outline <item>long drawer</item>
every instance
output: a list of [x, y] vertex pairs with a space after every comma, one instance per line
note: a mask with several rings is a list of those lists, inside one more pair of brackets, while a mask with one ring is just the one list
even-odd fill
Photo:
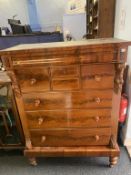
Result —
[[112, 105], [112, 90], [102, 90], [104, 91], [98, 90], [100, 91], [83, 91], [65, 92], [55, 92], [41, 93], [37, 93], [23, 94], [24, 106], [26, 111], [46, 110], [61, 109], [70, 109], [94, 108], [110, 108]]
[[83, 110], [79, 109], [81, 110], [54, 110], [44, 111], [26, 112], [26, 113], [29, 129], [42, 129], [47, 128], [45, 129], [52, 128], [76, 128], [74, 127], [79, 128], [83, 127], [88, 128], [106, 127], [110, 127], [111, 125], [111, 110], [109, 109], [99, 109], [90, 110], [92, 109], [87, 110]]
[[111, 129], [109, 128], [104, 128], [98, 129], [94, 128], [96, 129], [66, 129], [48, 130], [50, 129], [44, 130], [30, 130], [31, 136], [32, 145], [35, 146], [41, 146], [39, 147], [48, 146], [80, 146], [97, 145], [108, 145], [110, 140], [111, 133]]

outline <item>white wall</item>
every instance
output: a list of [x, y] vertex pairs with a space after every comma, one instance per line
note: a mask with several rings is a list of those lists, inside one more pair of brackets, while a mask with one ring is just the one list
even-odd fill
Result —
[[6, 21], [10, 18], [12, 18], [12, 16], [16, 14], [19, 15], [14, 19], [20, 19], [22, 23], [23, 24], [27, 24], [29, 23], [28, 16], [27, 4], [26, 0], [0, 0], [0, 27], [1, 27], [5, 26], [4, 27], [8, 26], [8, 21]]
[[[63, 23], [63, 17], [67, 10], [69, 0], [36, 0], [36, 3], [38, 15], [41, 27], [43, 31], [53, 31], [55, 30], [57, 25], [61, 27], [62, 29]], [[84, 5], [86, 0], [81, 0]], [[79, 0], [75, 0], [77, 1]]]
[[62, 23], [64, 12], [65, 14], [65, 9], [67, 4], [67, 0], [36, 0], [36, 3], [38, 14], [39, 19], [41, 27], [43, 30], [44, 31], [52, 31], [56, 29], [54, 28], [58, 25], [62, 27]]
[[[122, 38], [120, 39], [125, 39], [131, 41], [131, 0], [117, 0], [116, 9], [116, 14], [115, 31], [115, 37]], [[127, 92], [129, 96], [130, 100], [129, 108], [129, 112], [127, 126], [126, 139], [131, 139], [131, 84], [128, 83], [128, 88]], [[128, 56], [128, 63], [130, 66], [130, 73], [131, 71], [131, 47], [129, 47]], [[130, 76], [129, 78], [131, 78]]]
[[77, 14], [65, 14], [63, 17], [63, 24], [64, 38], [66, 41], [67, 30], [70, 33], [73, 38], [73, 40], [81, 40], [86, 33], [86, 13], [79, 13]]

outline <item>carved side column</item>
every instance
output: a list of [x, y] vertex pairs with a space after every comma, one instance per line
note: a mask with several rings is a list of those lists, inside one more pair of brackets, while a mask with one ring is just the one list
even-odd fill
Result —
[[[12, 87], [15, 97], [17, 105], [21, 120], [24, 133], [25, 137], [26, 149], [30, 150], [32, 149], [32, 145], [30, 137], [30, 135], [27, 124], [25, 110], [24, 112], [24, 107], [23, 102], [22, 95], [17, 79], [14, 72], [12, 71], [14, 70], [8, 70], [8, 74], [12, 81]], [[37, 164], [36, 159], [33, 157], [29, 157], [29, 161], [31, 165], [36, 166]]]
[[[116, 165], [118, 161], [118, 157], [114, 156], [110, 156], [109, 159], [110, 164], [109, 164], [111, 168], [115, 166]], [[112, 134], [110, 141], [110, 147], [113, 149], [117, 149], [117, 143], [113, 135]]]
[[123, 79], [123, 75], [125, 67], [125, 64], [116, 64], [115, 67], [116, 72], [114, 82], [114, 89], [115, 93], [117, 93], [121, 91], [122, 90], [122, 86], [124, 81]]

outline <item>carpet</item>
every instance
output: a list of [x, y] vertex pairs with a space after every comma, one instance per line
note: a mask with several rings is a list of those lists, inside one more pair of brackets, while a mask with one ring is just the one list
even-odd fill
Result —
[[27, 158], [22, 156], [19, 154], [14, 154], [12, 155], [7, 152], [3, 154], [0, 154], [0, 175], [131, 175], [131, 161], [129, 157], [125, 148], [121, 148], [121, 155], [118, 164], [114, 168], [110, 168], [108, 167], [109, 161], [108, 163], [108, 158], [87, 157], [77, 158], [38, 158], [38, 165], [37, 167], [33, 167], [28, 164], [28, 162]]

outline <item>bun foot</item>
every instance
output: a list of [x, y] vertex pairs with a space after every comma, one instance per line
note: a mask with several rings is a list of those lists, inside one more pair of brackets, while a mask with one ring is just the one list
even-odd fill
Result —
[[37, 166], [37, 163], [36, 158], [29, 158], [30, 165], [35, 166]]
[[116, 165], [118, 161], [118, 157], [111, 157], [109, 158], [110, 160], [110, 167], [112, 168]]

